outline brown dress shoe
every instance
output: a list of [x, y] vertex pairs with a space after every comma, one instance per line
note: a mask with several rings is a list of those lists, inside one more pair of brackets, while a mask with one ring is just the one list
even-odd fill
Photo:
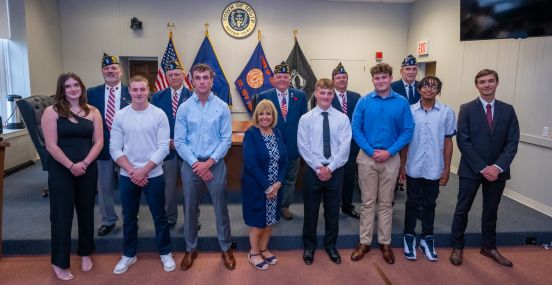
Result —
[[366, 253], [368, 253], [370, 249], [370, 245], [360, 243], [357, 247], [352, 253], [351, 258], [352, 261], [357, 261], [362, 259]]
[[282, 208], [281, 215], [281, 217], [285, 220], [291, 220], [293, 219], [293, 215], [289, 209], [290, 208]]
[[236, 261], [233, 255], [233, 253], [232, 249], [227, 250], [229, 251], [223, 252], [222, 252], [221, 256], [223, 260], [223, 262], [225, 266], [228, 270], [234, 270], [236, 265]]
[[483, 255], [493, 259], [495, 262], [501, 265], [508, 267], [513, 267], [513, 263], [509, 260], [503, 256], [495, 249], [487, 249], [481, 248], [480, 253]]
[[391, 246], [386, 244], [382, 244], [381, 246], [380, 244], [380, 249], [382, 252], [383, 259], [389, 264], [394, 264], [395, 260], [394, 255], [392, 251]]
[[198, 254], [197, 250], [193, 250], [190, 252], [186, 252], [183, 258], [182, 259], [180, 266], [180, 269], [184, 271], [188, 269], [192, 266], [195, 259], [197, 258]]
[[454, 265], [458, 266], [462, 264], [462, 260], [463, 250], [461, 249], [453, 249], [449, 258], [449, 261]]

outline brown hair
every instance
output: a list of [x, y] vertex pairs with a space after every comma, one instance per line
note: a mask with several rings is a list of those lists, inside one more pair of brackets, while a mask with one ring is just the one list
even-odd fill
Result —
[[202, 72], [209, 71], [211, 78], [214, 78], [214, 72], [212, 68], [208, 64], [202, 63], [200, 63], [193, 66], [190, 73], [192, 76], [193, 79], [193, 73], [197, 71], [198, 72]]
[[385, 63], [380, 63], [376, 65], [372, 67], [371, 66], [370, 72], [372, 76], [372, 77], [376, 74], [381, 73], [385, 73], [389, 75], [390, 76], [392, 76], [393, 69], [392, 68], [389, 64]]
[[331, 80], [327, 78], [322, 78], [317, 81], [315, 85], [315, 89], [320, 89], [318, 88], [327, 89], [331, 89], [333, 92], [334, 86], [334, 82]]
[[259, 126], [258, 121], [258, 117], [261, 112], [265, 112], [267, 111], [271, 112], [272, 118], [273, 120], [271, 126], [270, 124], [270, 128], [274, 128], [277, 124], [277, 111], [272, 101], [265, 99], [264, 99], [258, 103], [252, 116], [253, 124], [254, 126], [258, 128]]
[[497, 72], [493, 70], [489, 69], [484, 69], [480, 71], [476, 74], [474, 81], [475, 84], [477, 84], [477, 80], [481, 77], [489, 75], [494, 75], [495, 78], [498, 83], [499, 81], [499, 77]]
[[65, 82], [71, 78], [77, 81], [81, 89], [81, 95], [79, 98], [79, 105], [82, 109], [87, 117], [90, 111], [89, 105], [88, 107], [87, 102], [86, 88], [82, 81], [80, 77], [74, 73], [69, 72], [67, 73], [62, 73], [58, 78], [57, 83], [56, 92], [54, 96], [54, 102], [53, 109], [57, 112], [60, 117], [68, 118], [74, 115], [70, 110], [70, 103], [66, 100], [65, 86]]
[[133, 75], [129, 80], [129, 86], [128, 84], [129, 88], [131, 84], [133, 82], [145, 82], [149, 91], [149, 82], [147, 78], [145, 76], [141, 75]]

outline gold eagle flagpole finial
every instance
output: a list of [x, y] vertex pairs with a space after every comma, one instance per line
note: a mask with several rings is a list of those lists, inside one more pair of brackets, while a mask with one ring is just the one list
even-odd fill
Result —
[[258, 31], [258, 41], [261, 41], [261, 32], [259, 28]]
[[170, 33], [172, 33], [174, 28], [175, 28], [175, 24], [172, 22], [168, 22], [167, 24], [167, 28], [168, 28]]
[[205, 30], [205, 36], [209, 36], [209, 34], [208, 29], [209, 25], [206, 21], [204, 24]]
[[297, 38], [298, 30], [296, 29], [293, 30], [293, 34], [295, 41]]

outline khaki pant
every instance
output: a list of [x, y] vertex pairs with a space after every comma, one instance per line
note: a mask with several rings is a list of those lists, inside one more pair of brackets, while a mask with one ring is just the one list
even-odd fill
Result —
[[376, 210], [376, 202], [378, 211], [378, 240], [379, 244], [391, 244], [392, 219], [393, 213], [392, 203], [394, 199], [394, 191], [398, 175], [400, 163], [400, 159], [398, 154], [389, 158], [385, 163], [378, 163], [361, 150], [357, 158], [359, 181], [361, 192], [360, 219], [360, 243], [370, 245], [372, 240], [375, 214]]

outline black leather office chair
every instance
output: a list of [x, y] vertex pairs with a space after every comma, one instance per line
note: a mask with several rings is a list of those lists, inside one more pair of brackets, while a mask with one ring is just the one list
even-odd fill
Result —
[[[45, 108], [53, 104], [54, 100], [52, 96], [35, 95], [19, 100], [16, 102], [27, 129], [32, 141], [36, 148], [44, 171], [47, 171], [47, 162], [49, 155], [46, 149], [41, 126], [41, 118]], [[48, 188], [44, 188], [42, 193], [43, 197], [48, 197]]]

